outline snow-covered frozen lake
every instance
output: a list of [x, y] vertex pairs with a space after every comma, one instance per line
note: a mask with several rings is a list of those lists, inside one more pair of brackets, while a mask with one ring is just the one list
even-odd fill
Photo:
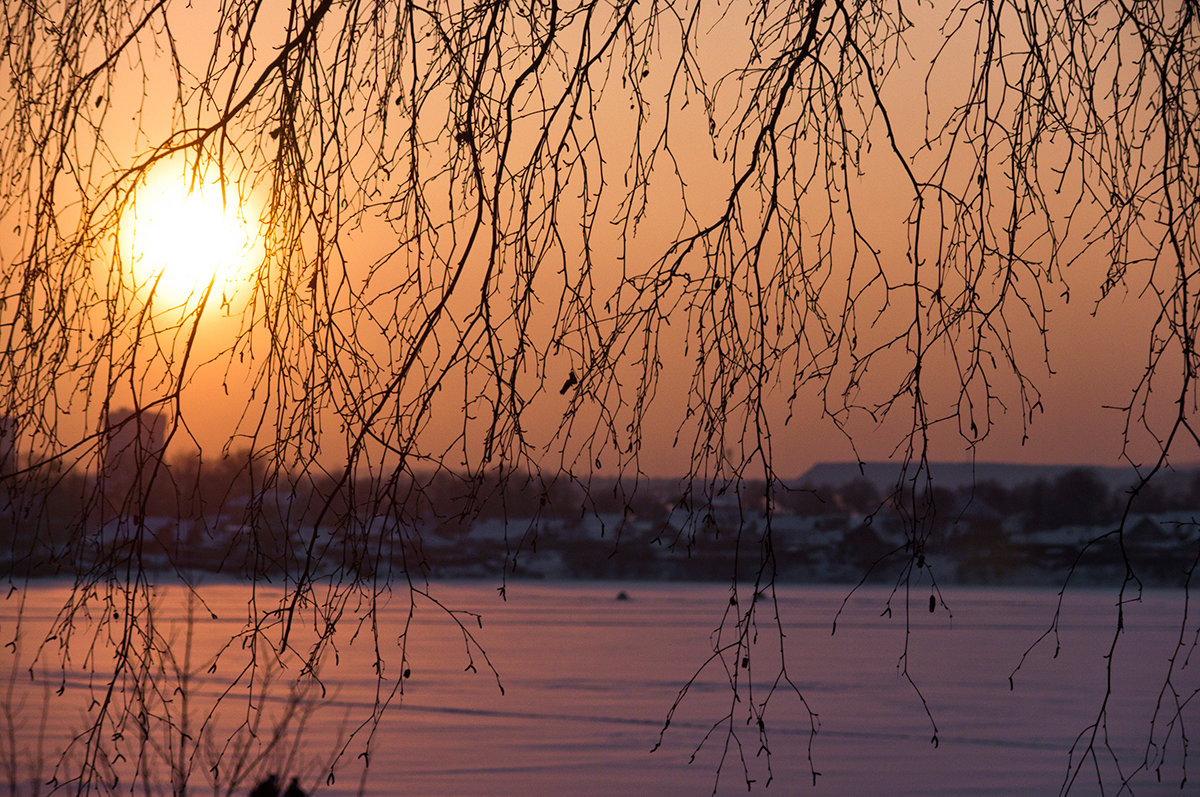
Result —
[[[757, 793], [769, 778], [756, 727], [746, 725], [745, 700], [761, 701], [777, 672], [779, 641], [772, 631], [773, 605], [762, 607], [751, 669], [754, 691], [732, 704], [725, 668], [709, 667], [674, 715], [659, 750], [652, 752], [680, 687], [713, 652], [713, 632], [730, 603], [728, 586], [650, 583], [511, 583], [504, 603], [491, 582], [437, 584], [431, 593], [447, 607], [483, 615], [458, 615], [483, 646], [505, 689], [502, 695], [478, 651], [470, 672], [462, 631], [422, 597], [406, 637], [410, 678], [400, 679], [400, 643], [409, 609], [408, 591], [399, 589], [378, 613], [377, 636], [386, 665], [382, 686], [373, 673], [375, 639], [370, 624], [355, 626], [356, 603], [340, 619], [336, 667], [331, 654], [320, 673], [325, 689], [293, 704], [298, 735], [269, 746], [271, 724], [289, 705], [280, 681], [264, 696], [235, 681], [248, 656], [235, 644], [209, 673], [210, 655], [243, 624], [250, 606], [269, 607], [273, 593], [239, 584], [208, 585], [199, 592], [217, 619], [196, 610], [188, 694], [112, 695], [111, 704], [152, 705], [150, 724], [169, 713], [195, 743], [181, 750], [158, 731], [150, 745], [136, 745], [138, 719], [107, 730], [93, 742], [104, 755], [87, 758], [86, 736], [76, 740], [69, 766], [91, 760], [127, 794], [136, 760], [153, 773], [150, 793], [169, 793], [168, 761], [189, 771], [189, 794], [224, 793], [233, 772], [244, 795], [251, 780], [273, 770], [297, 775], [316, 794], [494, 795], [539, 794], [593, 795], [747, 793], [738, 748], [731, 745], [718, 781], [716, 767], [728, 740], [721, 718], [730, 712]], [[1106, 690], [1105, 658], [1115, 625], [1114, 593], [1102, 590], [1069, 591], [1059, 629], [1060, 654], [1051, 639], [1032, 652], [1009, 690], [1009, 674], [1052, 619], [1056, 596], [1051, 590], [952, 588], [943, 594], [953, 613], [928, 611], [929, 591], [913, 593], [907, 665], [937, 724], [938, 745], [918, 694], [897, 669], [905, 644], [904, 596], [893, 597], [891, 618], [881, 616], [890, 592], [872, 586], [855, 593], [831, 635], [831, 623], [850, 588], [787, 586], [777, 591], [789, 675], [820, 720], [810, 750], [819, 794], [973, 794], [1056, 793], [1064, 782], [1071, 743], [1096, 717]], [[13, 640], [18, 610], [24, 616], [19, 644], [0, 651], [0, 663], [18, 672], [4, 693], [3, 778], [32, 793], [31, 769], [48, 778], [55, 758], [103, 706], [113, 665], [110, 642], [85, 636], [79, 623], [65, 680], [51, 672], [25, 673], [39, 638], [69, 594], [61, 583], [12, 592], [0, 606], [0, 637]], [[1182, 594], [1162, 592], [1126, 607], [1126, 628], [1118, 646], [1107, 720], [1108, 740], [1128, 775], [1146, 758], [1150, 720], [1181, 630]], [[764, 793], [811, 792], [809, 715], [793, 693], [780, 688], [765, 711], [773, 781]], [[181, 664], [189, 656], [180, 587], [162, 587], [155, 624]], [[1183, 775], [1178, 726], [1169, 741], [1160, 784], [1151, 770], [1136, 774], [1134, 793], [1178, 793]], [[1198, 624], [1189, 618], [1173, 681], [1181, 703], [1200, 685], [1196, 664], [1183, 665]], [[217, 743], [257, 715], [247, 705], [271, 707], [253, 737], [242, 730], [214, 773]], [[1087, 763], [1076, 793], [1095, 794], [1096, 765]], [[345, 749], [332, 786], [323, 779], [324, 766], [338, 749]], [[370, 723], [375, 705], [403, 680], [376, 726]], [[1118, 775], [1106, 753], [1098, 762], [1109, 783]], [[689, 757], [716, 722], [717, 728], [689, 765]], [[1159, 739], [1172, 715], [1168, 708], [1159, 718]], [[1183, 717], [1195, 724], [1197, 709], [1189, 704]]]

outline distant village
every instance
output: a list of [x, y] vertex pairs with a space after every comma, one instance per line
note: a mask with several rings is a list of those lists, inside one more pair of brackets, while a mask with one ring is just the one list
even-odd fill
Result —
[[[382, 484], [333, 474], [286, 484], [269, 481], [266, 470], [246, 452], [210, 464], [195, 460], [160, 461], [164, 446], [160, 419], [114, 415], [101, 478], [66, 470], [33, 482], [0, 479], [0, 572], [7, 577], [54, 577], [138, 568], [152, 572], [284, 580], [304, 570], [318, 578], [478, 578], [715, 580], [769, 578], [793, 582], [889, 582], [911, 568], [925, 568], [941, 582], [1004, 585], [1059, 584], [1070, 570], [1078, 583], [1123, 579], [1126, 559], [1147, 585], [1182, 585], [1200, 556], [1200, 468], [1163, 472], [1137, 494], [1120, 536], [1116, 535], [1135, 477], [1129, 468], [932, 463], [932, 486], [898, 484], [899, 467], [889, 463], [820, 464], [783, 486], [749, 482], [720, 489], [660, 478], [630, 484], [614, 479], [491, 473], [471, 478], [445, 470]], [[909, 543], [916, 522], [919, 551]]]

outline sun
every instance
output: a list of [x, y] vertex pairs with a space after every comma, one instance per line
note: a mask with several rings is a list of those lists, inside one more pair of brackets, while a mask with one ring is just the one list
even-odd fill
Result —
[[129, 265], [123, 281], [145, 300], [185, 304], [196, 302], [211, 288], [211, 294], [222, 297], [250, 279], [264, 256], [258, 220], [252, 209], [253, 204], [240, 194], [235, 185], [211, 176], [198, 175], [192, 168], [164, 162], [134, 188], [131, 199], [121, 217], [119, 236], [124, 260]]

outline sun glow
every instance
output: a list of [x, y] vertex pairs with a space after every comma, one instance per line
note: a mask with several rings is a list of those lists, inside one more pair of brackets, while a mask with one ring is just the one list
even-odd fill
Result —
[[258, 218], [251, 211], [253, 204], [241, 195], [234, 184], [214, 178], [196, 177], [191, 169], [163, 164], [135, 187], [130, 204], [121, 216], [120, 235], [122, 254], [130, 268], [123, 281], [146, 300], [156, 299], [186, 305], [199, 300], [211, 286], [213, 296], [223, 297], [250, 279], [263, 257]]

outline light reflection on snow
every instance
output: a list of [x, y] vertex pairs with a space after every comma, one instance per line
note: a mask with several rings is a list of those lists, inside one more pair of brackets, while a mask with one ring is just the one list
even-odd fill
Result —
[[[709, 652], [708, 638], [728, 599], [727, 586], [644, 583], [509, 584], [507, 603], [499, 601], [492, 583], [435, 585], [432, 592], [449, 607], [483, 614], [483, 627], [474, 629], [501, 675], [503, 695], [477, 655], [470, 673], [460, 631], [423, 603], [407, 640], [412, 673], [370, 740], [366, 794], [391, 795], [400, 783], [405, 794], [697, 794], [711, 791], [722, 738], [712, 740], [689, 767], [687, 760], [711, 723], [729, 708], [729, 694], [717, 672], [705, 676], [679, 710], [660, 750], [650, 754], [675, 694]], [[939, 725], [938, 748], [918, 698], [897, 672], [905, 619], [879, 617], [888, 593], [874, 587], [856, 593], [831, 636], [831, 623], [847, 587], [781, 587], [789, 671], [821, 719], [813, 751], [821, 794], [1000, 794], [1057, 792], [1067, 769], [1066, 753], [1077, 733], [1093, 720], [1104, 688], [1104, 655], [1114, 626], [1113, 596], [1103, 590], [1070, 592], [1062, 625], [1063, 652], [1055, 660], [1052, 642], [1033, 652], [1009, 689], [1008, 674], [1051, 619], [1056, 595], [1051, 590], [950, 589], [953, 620], [914, 601], [909, 665]], [[352, 794], [358, 790], [366, 732], [350, 741], [332, 789], [324, 785], [321, 768], [354, 727], [371, 716], [377, 691], [368, 636], [338, 643], [338, 666], [321, 669], [326, 695], [310, 690], [304, 698], [317, 704], [290, 759], [278, 752], [257, 763], [261, 773], [290, 765], [322, 794]], [[1119, 674], [1108, 726], [1127, 771], [1141, 760], [1150, 716], [1172, 646], [1178, 637], [1179, 594], [1153, 593], [1131, 608], [1116, 665]], [[90, 697], [103, 689], [104, 678], [69, 669], [62, 697], [47, 691], [60, 683], [55, 673], [14, 681], [20, 721], [35, 730], [46, 713], [42, 743], [53, 752], [83, 726]], [[808, 718], [793, 696], [780, 693], [768, 711], [774, 782], [768, 793], [794, 793], [812, 787], [807, 758]], [[229, 584], [204, 587], [200, 592], [219, 620], [197, 620], [192, 661], [201, 663], [246, 620], [249, 587]], [[27, 666], [35, 638], [67, 596], [63, 585], [34, 585], [26, 591], [20, 665]], [[245, 651], [231, 650], [220, 660], [215, 673], [197, 671], [191, 681], [190, 714], [201, 719], [247, 658]], [[402, 591], [384, 613], [379, 636], [389, 663], [382, 690], [391, 690], [400, 674], [397, 641], [408, 604]], [[247, 717], [244, 682], [210, 721], [210, 734], [227, 733]], [[1178, 749], [1157, 784], [1151, 771], [1138, 778], [1136, 792], [1179, 791]], [[162, 588], [158, 624], [185, 617], [179, 588]], [[717, 790], [724, 795], [746, 793], [739, 764], [728, 760]], [[265, 702], [277, 716], [288, 704], [280, 684], [299, 667], [293, 656]], [[768, 622], [753, 670], [764, 679], [774, 675]], [[0, 634], [12, 638], [16, 599], [0, 604]], [[752, 777], [766, 779], [753, 734], [746, 734]], [[1186, 696], [1200, 679], [1184, 668], [1178, 684]], [[192, 779], [205, 784], [205, 756], [197, 753]], [[181, 657], [181, 631], [164, 631]], [[623, 589], [632, 600], [614, 600]]]

